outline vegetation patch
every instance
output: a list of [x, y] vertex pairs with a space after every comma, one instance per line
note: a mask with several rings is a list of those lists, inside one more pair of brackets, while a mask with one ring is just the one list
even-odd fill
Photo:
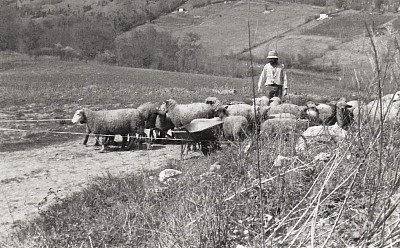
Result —
[[343, 39], [353, 38], [358, 35], [366, 35], [366, 27], [371, 28], [375, 30], [378, 26], [391, 20], [394, 17], [384, 15], [364, 13], [356, 13], [347, 15], [336, 17], [322, 21], [320, 24], [313, 28], [304, 31], [303, 34], [310, 35], [319, 35], [333, 37]]

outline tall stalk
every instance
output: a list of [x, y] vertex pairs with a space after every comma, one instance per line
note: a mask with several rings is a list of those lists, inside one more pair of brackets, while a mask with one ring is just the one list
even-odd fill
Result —
[[[261, 230], [262, 246], [260, 247], [264, 248], [265, 246], [264, 221], [263, 198], [262, 181], [261, 175], [260, 156], [259, 139], [259, 135], [258, 130], [255, 131], [255, 143], [257, 158], [257, 168], [258, 178], [259, 190], [260, 212]], [[256, 91], [254, 75], [254, 71], [252, 54], [251, 45], [251, 40], [250, 17], [250, 0], [248, 2], [248, 16], [247, 20], [248, 32], [248, 41], [250, 61], [251, 71], [252, 82], [253, 100], [254, 121], [254, 125], [257, 129], [257, 110], [255, 102], [256, 95]]]

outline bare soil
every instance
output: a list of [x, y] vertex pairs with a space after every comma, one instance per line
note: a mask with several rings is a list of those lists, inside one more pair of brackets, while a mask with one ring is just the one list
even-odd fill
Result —
[[[108, 174], [117, 175], [125, 173], [135, 173], [145, 170], [153, 170], [166, 165], [170, 159], [180, 159], [180, 145], [155, 145], [150, 149], [142, 148], [129, 151], [123, 151], [116, 147], [111, 147], [104, 153], [99, 153], [99, 148], [92, 145], [83, 146], [81, 137], [77, 139], [38, 148], [0, 152], [0, 186], [1, 190], [0, 205], [0, 246], [6, 245], [5, 237], [22, 221], [31, 219], [40, 211], [50, 204], [71, 194], [82, 189], [91, 182], [91, 179]], [[186, 154], [184, 158], [200, 155], [199, 153]], [[89, 143], [94, 142], [90, 138]]]

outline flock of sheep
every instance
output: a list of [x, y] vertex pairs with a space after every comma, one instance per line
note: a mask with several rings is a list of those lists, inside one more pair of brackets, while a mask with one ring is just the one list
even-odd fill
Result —
[[[89, 134], [95, 134], [97, 145], [100, 137], [102, 147], [100, 151], [103, 152], [108, 144], [112, 142], [114, 134], [123, 136], [122, 146], [131, 149], [135, 138], [147, 136], [145, 130], [156, 130], [157, 137], [164, 138], [169, 130], [178, 129], [199, 122], [209, 122], [211, 127], [213, 122], [221, 123], [221, 129], [224, 140], [239, 141], [245, 138], [251, 133], [258, 132], [262, 135], [269, 136], [281, 133], [302, 132], [295, 149], [301, 150], [306, 148], [308, 139], [328, 139], [341, 140], [346, 136], [347, 130], [354, 122], [374, 121], [381, 117], [381, 110], [385, 121], [395, 121], [400, 107], [400, 91], [394, 94], [388, 94], [377, 100], [366, 103], [356, 100], [347, 102], [344, 98], [327, 103], [320, 103], [308, 102], [302, 106], [291, 103], [282, 103], [280, 98], [276, 97], [269, 99], [265, 96], [258, 98], [251, 104], [238, 101], [223, 104], [215, 97], [209, 97], [203, 102], [181, 104], [172, 99], [167, 100], [161, 104], [148, 102], [141, 105], [136, 109], [125, 109], [94, 111], [87, 109], [81, 109], [76, 111], [72, 119], [73, 123], [85, 124], [87, 133], [83, 145], [87, 144]], [[131, 137], [128, 143], [128, 136]]]

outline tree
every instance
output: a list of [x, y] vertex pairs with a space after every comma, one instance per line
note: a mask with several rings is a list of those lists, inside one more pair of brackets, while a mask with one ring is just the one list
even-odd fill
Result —
[[23, 31], [23, 40], [25, 47], [25, 49], [29, 52], [35, 49], [39, 49], [42, 45], [40, 41], [44, 33], [44, 30], [40, 23], [35, 23], [35, 22], [31, 20], [25, 27]]
[[15, 8], [8, 7], [4, 7], [0, 9], [0, 50], [16, 50], [17, 48], [18, 40], [20, 36], [19, 32], [21, 28], [19, 19], [18, 14]]
[[166, 32], [159, 32], [153, 27], [148, 27], [143, 30], [139, 30], [125, 34], [117, 38], [115, 42], [116, 50], [117, 52], [118, 64], [121, 65], [133, 67], [167, 70], [173, 71], [177, 69], [177, 61], [178, 43], [176, 39]]
[[75, 25], [74, 35], [77, 39], [78, 48], [81, 50], [81, 54], [84, 59], [93, 59], [97, 54], [105, 51], [106, 50], [114, 50], [114, 45], [113, 41], [116, 35], [116, 31], [110, 23], [103, 21], [94, 21], [87, 19], [88, 20], [82, 21], [80, 25]]
[[179, 42], [178, 60], [179, 66], [179, 70], [182, 71], [194, 72], [198, 70], [199, 62], [199, 60], [201, 56], [203, 48], [201, 44], [200, 43], [200, 35], [199, 35], [195, 33], [187, 33]]

